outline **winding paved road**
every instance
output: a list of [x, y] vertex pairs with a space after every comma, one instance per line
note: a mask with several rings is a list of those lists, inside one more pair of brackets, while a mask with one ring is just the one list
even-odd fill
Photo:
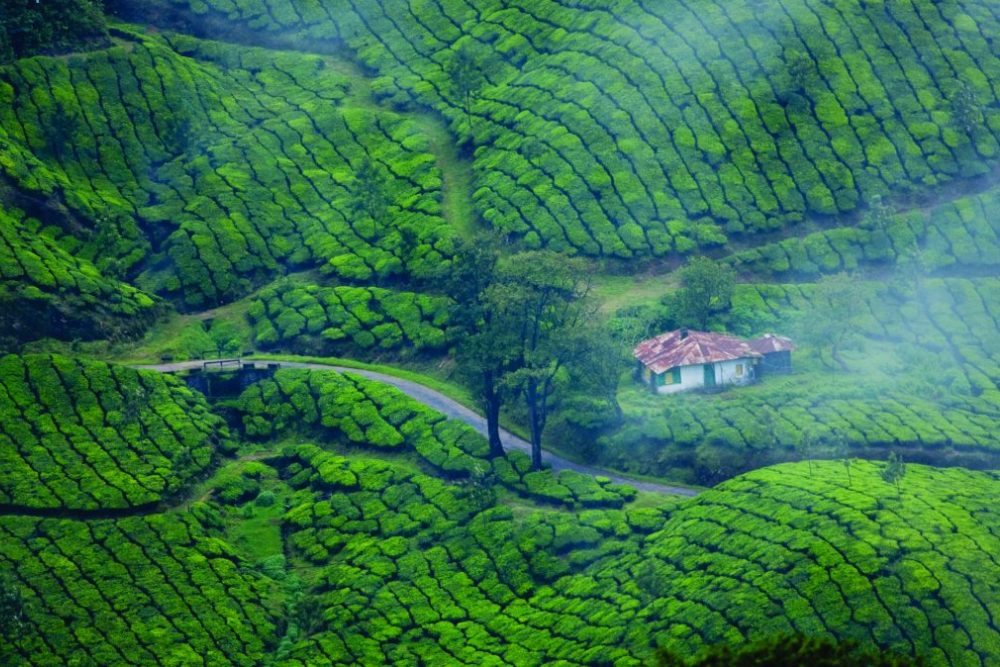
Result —
[[[445, 395], [419, 383], [375, 371], [308, 362], [274, 361], [261, 358], [255, 361], [262, 363], [275, 363], [284, 368], [298, 368], [316, 370], [329, 370], [357, 375], [394, 386], [409, 396], [451, 418], [460, 420], [485, 435], [487, 431], [485, 419], [480, 415]], [[543, 461], [555, 471], [568, 470], [591, 476], [604, 476], [617, 483], [627, 484], [641, 490], [678, 495], [693, 496], [699, 493], [692, 489], [632, 479], [594, 467], [576, 463], [544, 450], [542, 454]], [[170, 373], [202, 368], [205, 361], [197, 360], [149, 365], [136, 365], [135, 368]], [[505, 430], [501, 430], [501, 439], [505, 448], [519, 450], [530, 454], [530, 443]]]

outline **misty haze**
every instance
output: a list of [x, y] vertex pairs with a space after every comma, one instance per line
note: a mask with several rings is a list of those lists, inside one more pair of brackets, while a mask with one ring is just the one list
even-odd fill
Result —
[[0, 4], [0, 666], [613, 665], [617, 666], [1000, 667], [1000, 2], [977, 0], [6, 0]]

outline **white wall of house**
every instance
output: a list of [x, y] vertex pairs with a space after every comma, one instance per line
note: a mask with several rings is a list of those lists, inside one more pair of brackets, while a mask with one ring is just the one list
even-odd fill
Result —
[[717, 385], [744, 384], [750, 381], [752, 377], [753, 358], [742, 358], [734, 360], [716, 363], [715, 368], [716, 381]]
[[663, 394], [668, 394], [691, 389], [703, 386], [704, 380], [704, 371], [702, 365], [681, 366], [681, 381], [678, 383], [668, 384], [658, 387], [658, 393]]
[[[732, 384], [741, 384], [749, 382], [752, 378], [753, 359], [749, 358], [743, 358], [735, 360], [713, 363], [716, 385], [721, 386]], [[705, 376], [704, 365], [681, 366], [681, 379], [680, 383], [665, 384], [657, 388], [659, 394], [670, 394], [705, 386]]]

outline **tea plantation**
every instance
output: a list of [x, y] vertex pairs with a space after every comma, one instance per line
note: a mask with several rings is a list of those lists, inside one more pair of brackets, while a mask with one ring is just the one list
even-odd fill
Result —
[[[850, 371], [839, 373], [827, 350], [812, 348], [815, 358], [796, 353], [797, 372], [789, 376], [770, 378], [758, 385], [714, 396], [678, 396], [666, 401], [635, 386], [622, 393], [625, 423], [602, 440], [596, 456], [610, 466], [650, 474], [673, 475], [715, 482], [749, 466], [792, 457], [856, 454], [896, 448], [912, 460], [961, 463], [993, 469], [1000, 464], [1000, 442], [995, 424], [1000, 417], [1000, 372], [996, 352], [1000, 347], [1000, 330], [994, 318], [1000, 310], [1000, 282], [994, 278], [924, 280], [916, 292], [895, 294], [882, 282], [857, 283], [852, 293], [850, 350], [843, 352]], [[785, 330], [829, 307], [814, 285], [759, 284], [740, 286], [734, 297], [735, 309], [754, 313], [762, 330]]]
[[[24, 632], [4, 647], [4, 657], [34, 664], [60, 664], [72, 656], [86, 664], [406, 664], [433, 659], [444, 664], [644, 664], [656, 645], [689, 654], [709, 645], [791, 632], [852, 640], [925, 656], [931, 665], [979, 665], [1000, 659], [1000, 635], [992, 620], [1000, 610], [1000, 536], [994, 499], [1000, 478], [991, 473], [910, 465], [898, 488], [881, 477], [882, 464], [861, 461], [784, 464], [737, 477], [692, 500], [634, 499], [634, 493], [605, 485], [605, 497], [590, 503], [582, 490], [574, 503], [528, 494], [480, 472], [490, 466], [481, 437], [422, 408], [390, 387], [328, 372], [280, 371], [275, 379], [253, 387], [238, 403], [248, 433], [266, 453], [231, 459], [199, 488], [194, 504], [125, 518], [64, 519], [27, 517], [10, 511], [0, 518], [0, 567], [13, 578], [23, 606]], [[277, 444], [264, 436], [257, 415], [269, 414], [286, 443], [296, 428], [316, 444]], [[535, 472], [540, 486], [573, 488], [573, 480]]]
[[866, 220], [861, 226], [836, 228], [762, 245], [735, 253], [726, 260], [741, 272], [770, 279], [813, 278], [820, 275], [897, 263], [909, 259], [917, 248], [925, 270], [932, 272], [987, 272], [995, 276], [1000, 258], [1000, 228], [997, 224], [995, 212], [1000, 203], [1000, 191], [992, 189], [979, 195], [958, 198], [924, 210], [916, 209], [892, 215], [883, 221]]
[[8, 355], [0, 360], [0, 505], [17, 509], [83, 510], [116, 509], [150, 505], [180, 492], [192, 479], [210, 467], [219, 450], [227, 450], [229, 434], [222, 419], [212, 413], [203, 396], [188, 389], [182, 382], [159, 374], [64, 357], [35, 355], [23, 357]]
[[363, 350], [374, 348], [381, 350], [411, 349], [415, 351], [444, 349], [453, 338], [449, 328], [452, 302], [444, 297], [408, 292], [397, 292], [384, 289], [346, 286], [326, 287], [310, 284], [283, 283], [267, 288], [259, 293], [249, 307], [248, 316], [254, 326], [254, 343], [265, 348], [281, 344], [299, 351], [331, 352], [338, 349]]
[[157, 306], [155, 299], [128, 284], [104, 275], [87, 258], [71, 254], [46, 232], [38, 220], [25, 218], [21, 212], [5, 210], [0, 202], [0, 303], [0, 337], [33, 337], [41, 335], [58, 336], [68, 331], [76, 331], [89, 338], [141, 332], [156, 314]]
[[268, 581], [240, 570], [240, 557], [224, 542], [210, 535], [194, 513], [85, 521], [0, 516], [0, 560], [6, 573], [13, 572], [26, 615], [24, 631], [0, 649], [4, 664], [180, 665], [184, 664], [259, 665], [276, 625], [265, 604]]
[[[261, 38], [323, 50], [340, 39], [379, 75], [374, 90], [389, 103], [431, 105], [450, 118], [458, 137], [475, 145], [476, 204], [490, 225], [523, 236], [527, 244], [619, 257], [689, 251], [798, 223], [805, 218], [853, 212], [878, 194], [908, 193], [988, 172], [997, 161], [1000, 120], [995, 90], [1000, 78], [1000, 63], [992, 40], [1000, 27], [993, 5], [975, 2], [862, 3], [849, 0], [833, 2], [630, 2], [604, 6], [553, 1], [405, 3], [364, 0], [343, 7], [327, 2], [200, 0], [158, 0], [143, 10], [121, 2], [123, 16], [154, 20], [174, 9], [188, 12], [188, 24], [210, 26], [243, 39]], [[471, 62], [473, 85], [456, 84], [449, 75], [455, 58]], [[963, 99], [974, 101], [974, 119]]]
[[[0, 3], [0, 667], [17, 666], [650, 665], [808, 664], [952, 667], [1000, 667], [1000, 26], [1000, 3], [984, 0], [343, 0], [5, 0]], [[638, 341], [675, 328], [794, 339], [791, 369], [741, 387], [666, 395], [651, 392], [631, 352]]]
[[[441, 179], [417, 125], [395, 113], [351, 105], [349, 81], [318, 57], [243, 49], [181, 37], [152, 37], [121, 29], [114, 48], [64, 59], [42, 58], [20, 60], [0, 71], [0, 140], [11, 157], [2, 163], [3, 172], [29, 197], [54, 199], [64, 218], [52, 235], [71, 248], [84, 244], [99, 267], [112, 266], [147, 290], [174, 298], [180, 306], [191, 308], [233, 299], [286, 267], [326, 266], [336, 274], [353, 279], [430, 274], [448, 251], [449, 232], [440, 216]], [[362, 220], [349, 213], [353, 192], [361, 188], [352, 172], [371, 163], [392, 202], [386, 220]]]

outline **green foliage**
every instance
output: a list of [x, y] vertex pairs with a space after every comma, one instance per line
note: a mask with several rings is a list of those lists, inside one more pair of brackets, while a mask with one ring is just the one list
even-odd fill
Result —
[[[0, 71], [0, 134], [5, 156], [0, 170], [28, 201], [58, 200], [67, 220], [58, 233], [61, 244], [103, 268], [113, 266], [148, 292], [168, 296], [183, 308], [206, 307], [243, 296], [256, 286], [291, 269], [317, 266], [347, 279], [430, 278], [448, 256], [453, 235], [441, 216], [441, 176], [420, 125], [398, 113], [355, 105], [350, 80], [318, 57], [206, 42], [183, 36], [159, 37], [136, 32], [120, 27], [121, 44], [104, 51], [68, 59], [46, 58], [20, 60]], [[128, 226], [122, 220], [142, 221], [112, 243], [95, 243], [109, 225]], [[358, 216], [359, 193], [379, 194], [361, 208], [368, 212]], [[373, 234], [371, 213], [383, 210], [376, 230]], [[43, 225], [58, 223], [49, 210]]]
[[836, 642], [824, 637], [809, 637], [801, 635], [781, 635], [756, 640], [748, 644], [735, 646], [724, 644], [712, 647], [690, 660], [663, 651], [657, 655], [657, 667], [795, 667], [805, 665], [817, 667], [906, 667], [923, 665], [925, 661], [898, 654], [874, 650], [865, 650], [855, 642]]
[[675, 312], [670, 314], [678, 325], [694, 327], [700, 330], [707, 330], [710, 318], [729, 312], [735, 280], [735, 271], [706, 257], [694, 257], [679, 271], [681, 288], [671, 299], [669, 304]]
[[895, 486], [897, 491], [897, 495], [901, 495], [901, 482], [906, 473], [906, 467], [900, 455], [895, 452], [891, 452], [885, 466], [880, 474], [884, 481]]
[[56, 356], [12, 356], [0, 357], [0, 504], [26, 508], [67, 509], [108, 509], [150, 505], [176, 494], [211, 465], [217, 447], [227, 446], [228, 432], [222, 420], [210, 412], [203, 397], [191, 391], [180, 381], [157, 373]]
[[11, 58], [20, 58], [43, 53], [57, 53], [84, 48], [94, 48], [106, 45], [109, 41], [107, 27], [100, 0], [6, 0], [0, 8], [0, 64]]
[[351, 214], [357, 218], [367, 221], [371, 229], [368, 239], [373, 239], [384, 233], [384, 225], [386, 216], [392, 203], [390, 188], [390, 179], [385, 169], [367, 157], [357, 170], [351, 185], [351, 197], [349, 207]]
[[374, 287], [328, 287], [281, 282], [261, 291], [251, 304], [247, 315], [254, 327], [254, 341], [262, 347], [285, 347], [301, 353], [327, 354], [336, 352], [393, 351], [414, 351], [441, 350], [454, 339], [455, 332], [451, 324], [452, 301], [446, 297], [390, 290]]
[[7, 642], [11, 637], [16, 637], [23, 627], [23, 600], [17, 584], [5, 573], [0, 576], [0, 636]]
[[108, 337], [112, 339], [138, 336], [161, 311], [156, 299], [103, 273], [88, 260], [72, 254], [37, 221], [16, 211], [7, 211], [0, 203], [0, 338], [13, 337], [24, 343], [47, 335], [64, 339]]
[[801, 313], [796, 328], [801, 339], [815, 349], [819, 350], [828, 349], [833, 360], [845, 371], [850, 370], [841, 355], [844, 347], [857, 337], [859, 319], [863, 312], [863, 294], [859, 279], [843, 273], [822, 277], [811, 290], [811, 296], [813, 307]]
[[[196, 18], [208, 12], [269, 38], [342, 40], [379, 76], [375, 90], [387, 103], [431, 105], [449, 118], [460, 142], [475, 145], [476, 207], [493, 228], [520, 236], [527, 245], [616, 257], [683, 254], [795, 225], [804, 219], [854, 211], [877, 194], [901, 194], [986, 173], [998, 158], [997, 54], [988, 37], [998, 32], [997, 16], [969, 3], [907, 2], [847, 2], [817, 6], [797, 0], [778, 3], [627, 3], [610, 6], [555, 1], [540, 8], [530, 0], [476, 4], [473, 22], [464, 3], [422, 3], [403, 12], [376, 2], [358, 2], [345, 9], [326, 0], [293, 10], [284, 0], [159, 0]], [[962, 86], [975, 91], [972, 108], [983, 117], [972, 138], [962, 131]]]
[[491, 316], [478, 333], [483, 337], [485, 346], [494, 347], [508, 359], [499, 385], [523, 399], [528, 416], [533, 467], [540, 471], [542, 435], [551, 409], [553, 396], [568, 374], [586, 373], [592, 359], [604, 351], [594, 343], [593, 329], [589, 321], [594, 309], [585, 301], [589, 290], [589, 281], [583, 263], [548, 251], [529, 251], [504, 258], [497, 264], [496, 281], [485, 289], [480, 298], [484, 308]]
[[0, 660], [7, 664], [181, 664], [201, 663], [247, 665], [259, 664], [274, 641], [276, 621], [265, 603], [266, 584], [242, 569], [240, 559], [227, 544], [211, 536], [190, 513], [110, 520], [81, 521], [13, 516], [0, 516], [0, 568], [14, 573], [23, 598], [24, 630], [0, 643]]

